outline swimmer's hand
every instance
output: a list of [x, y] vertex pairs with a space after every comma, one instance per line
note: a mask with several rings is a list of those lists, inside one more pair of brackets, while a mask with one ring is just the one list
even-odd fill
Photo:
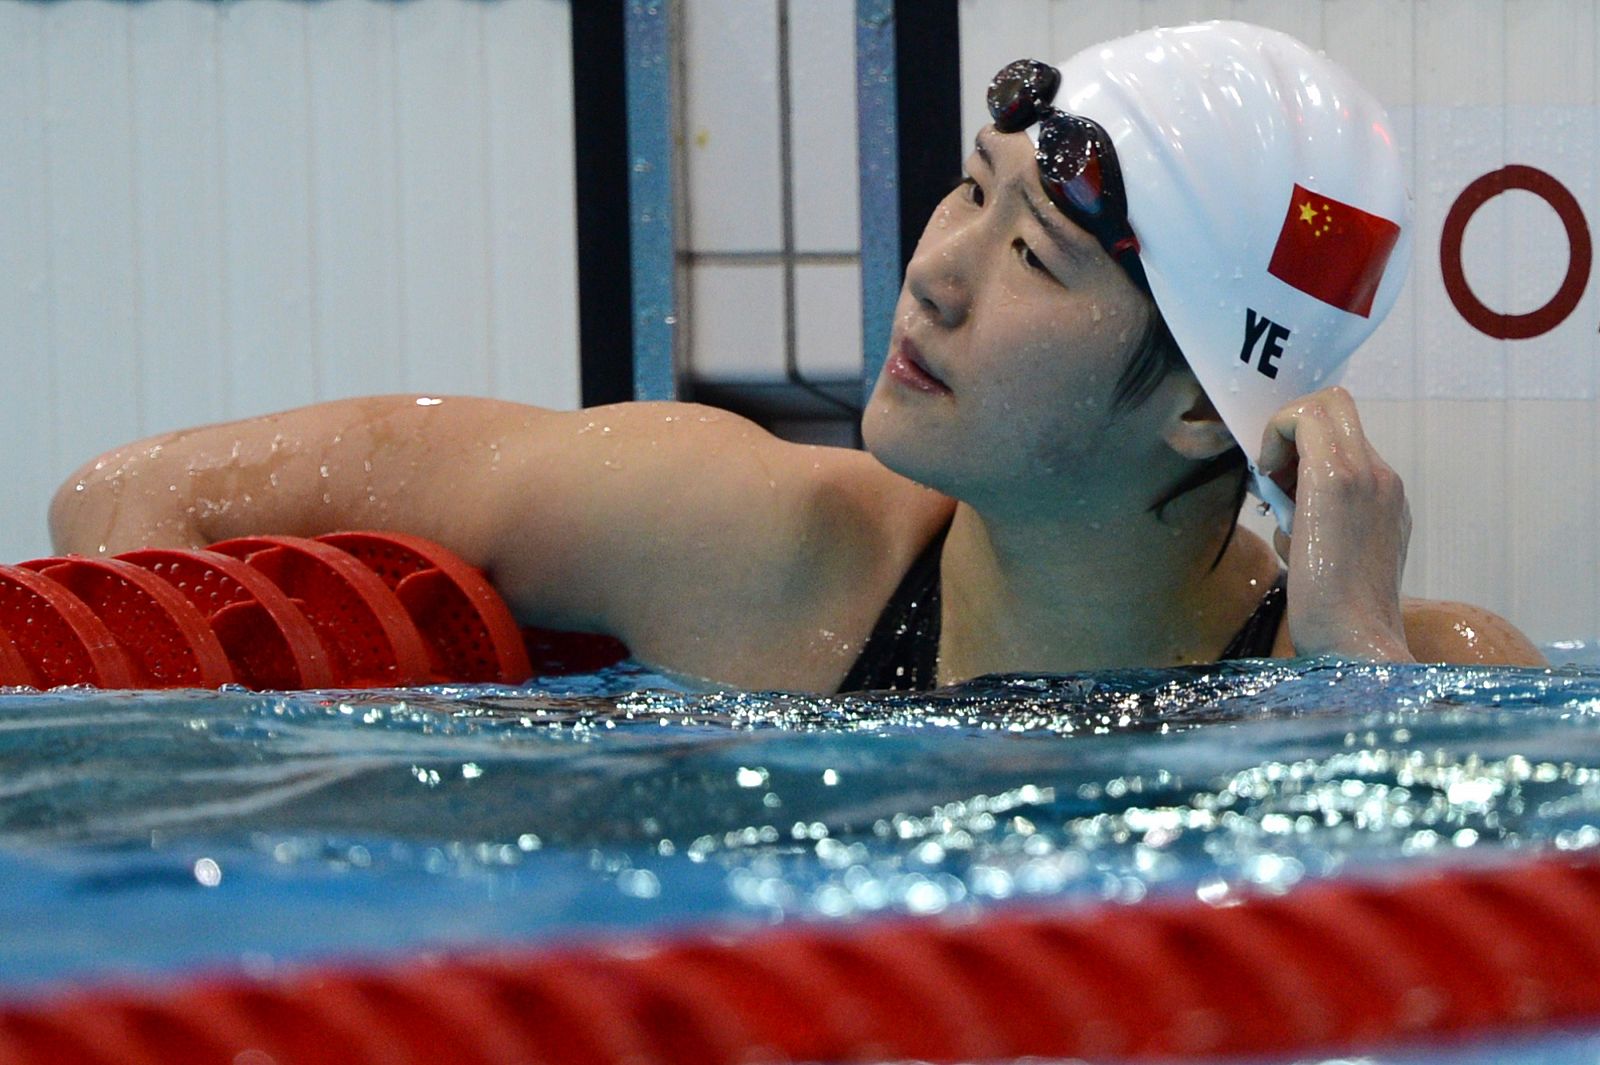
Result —
[[1293, 537], [1275, 532], [1275, 547], [1288, 566], [1287, 622], [1296, 653], [1403, 662], [1415, 661], [1407, 643], [1399, 590], [1412, 524], [1402, 480], [1365, 438], [1351, 395], [1337, 386], [1298, 399], [1276, 414], [1265, 431], [1259, 465], [1295, 502]]

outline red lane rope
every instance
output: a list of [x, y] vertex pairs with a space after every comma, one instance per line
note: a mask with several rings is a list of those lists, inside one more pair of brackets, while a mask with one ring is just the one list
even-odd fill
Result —
[[309, 618], [333, 660], [335, 683], [344, 687], [399, 686], [430, 682], [428, 650], [403, 606], [385, 583], [361, 562], [334, 546], [307, 539], [283, 536], [256, 536], [231, 539], [210, 545], [210, 550], [244, 560], [283, 589]]
[[315, 539], [345, 551], [366, 565], [396, 594], [428, 646], [435, 677], [462, 682], [521, 682], [533, 673], [518, 626], [498, 594], [481, 573], [436, 544], [419, 537], [390, 532], [346, 532], [320, 536]]
[[147, 549], [116, 556], [120, 560], [146, 569], [172, 586], [200, 611], [222, 644], [239, 683], [253, 688], [282, 690], [331, 687], [334, 677], [328, 654], [310, 621], [281, 588], [241, 560], [208, 550]]
[[133, 687], [136, 682], [136, 669], [109, 628], [86, 603], [57, 583], [20, 566], [0, 566], [0, 626], [10, 635], [14, 648], [40, 686], [93, 685], [104, 687]]
[[907, 920], [605, 945], [589, 950], [526, 951], [309, 971], [276, 980], [218, 977], [153, 989], [74, 992], [48, 1001], [0, 1006], [0, 1065], [272, 1061], [279, 1065], [348, 1065], [355, 1062], [557, 1062], [578, 1065], [745, 1065], [752, 1062], [902, 1060], [948, 1062], [1033, 1056], [1145, 1061], [1236, 1055], [1349, 1053], [1397, 1042], [1527, 1034], [1538, 1027], [1600, 1024], [1600, 860], [1561, 857], [1496, 868], [1437, 872], [1391, 884], [1317, 882], [1280, 897], [1251, 897], [1220, 908], [1189, 900], [1059, 911], [1010, 911], [970, 921]]
[[232, 682], [259, 689], [395, 686], [438, 682], [518, 684], [539, 675], [592, 671], [625, 659], [628, 648], [609, 636], [520, 627], [485, 575], [440, 545], [407, 534], [353, 531], [315, 537], [259, 536], [222, 541], [205, 550], [145, 549], [106, 559], [59, 556], [0, 568], [0, 686], [213, 687]]
[[140, 567], [117, 559], [47, 558], [21, 564], [67, 589], [85, 603], [108, 627], [136, 668], [135, 685], [142, 687], [215, 687], [235, 681], [234, 672], [222, 645], [208, 621], [190, 601], [160, 577]]

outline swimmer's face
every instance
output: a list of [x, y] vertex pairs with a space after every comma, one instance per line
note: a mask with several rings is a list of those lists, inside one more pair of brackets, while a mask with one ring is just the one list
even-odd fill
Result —
[[864, 415], [863, 430], [868, 446], [887, 466], [980, 507], [1016, 499], [1021, 485], [1049, 485], [1042, 498], [1094, 497], [1162, 450], [1158, 423], [1161, 403], [1114, 411], [1111, 400], [1118, 380], [1153, 313], [1153, 306], [1095, 240], [1053, 206], [1042, 188], [1031, 142], [1024, 133], [999, 134], [990, 127], [981, 132], [967, 164], [968, 180], [947, 195], [929, 221], [905, 275], [887, 361]]

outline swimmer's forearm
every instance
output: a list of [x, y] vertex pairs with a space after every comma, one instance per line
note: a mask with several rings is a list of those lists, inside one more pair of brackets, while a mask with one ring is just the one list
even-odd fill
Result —
[[95, 458], [75, 472], [58, 488], [49, 509], [49, 529], [55, 554], [106, 555], [142, 546], [193, 547], [204, 544], [194, 526], [191, 501], [185, 479], [165, 473], [161, 458], [167, 444], [181, 435], [170, 434], [126, 446]]
[[422, 406], [417, 397], [399, 396], [343, 401], [151, 438], [99, 456], [75, 473], [55, 495], [50, 516], [52, 538], [57, 552], [106, 555], [145, 546], [195, 547], [234, 536], [265, 533], [310, 535], [342, 528], [386, 528], [402, 520], [409, 531], [446, 540], [470, 519], [471, 509], [453, 505], [457, 485], [471, 480], [471, 464], [462, 453], [464, 439], [504, 414], [507, 406], [468, 400]]

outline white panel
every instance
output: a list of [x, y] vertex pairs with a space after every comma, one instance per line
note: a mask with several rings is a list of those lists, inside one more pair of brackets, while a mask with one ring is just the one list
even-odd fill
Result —
[[0, 474], [12, 504], [0, 511], [0, 558], [7, 562], [46, 554], [45, 513], [50, 493], [73, 464], [87, 457], [87, 451], [74, 445], [62, 452], [53, 431], [56, 395], [51, 323], [53, 250], [50, 231], [51, 191], [47, 170], [49, 158], [41, 115], [45, 113], [44, 39], [46, 19], [53, 8], [38, 4], [0, 4], [0, 146], [0, 293], [0, 370], [7, 384], [6, 416], [0, 424]]
[[154, 0], [135, 9], [132, 21], [134, 121], [139, 172], [137, 201], [141, 327], [145, 345], [143, 387], [146, 432], [171, 430], [227, 409], [228, 365], [226, 357], [222, 178], [219, 102], [216, 73], [216, 7], [187, 0]]
[[778, 122], [779, 114], [776, 78], [777, 28], [775, 0], [685, 0], [682, 5], [685, 55], [684, 92], [689, 247], [699, 251], [773, 251], [781, 246]]
[[1418, 477], [1423, 483], [1423, 508], [1415, 514], [1417, 533], [1425, 542], [1425, 595], [1436, 598], [1466, 600], [1509, 615], [1512, 606], [1509, 567], [1506, 410], [1502, 402], [1432, 400], [1419, 403], [1425, 434]]
[[[1505, 344], [1478, 331], [1457, 311], [1445, 289], [1437, 261], [1444, 222], [1450, 206], [1471, 181], [1504, 165], [1503, 111], [1497, 107], [1426, 107], [1419, 108], [1417, 119], [1417, 183], [1426, 192], [1417, 203], [1416, 243], [1428, 258], [1420, 258], [1417, 283], [1418, 353], [1421, 368], [1420, 387], [1423, 396], [1456, 399], [1499, 397], [1505, 394]], [[1510, 282], [1502, 266], [1509, 235], [1507, 220], [1508, 197], [1502, 195], [1484, 204], [1472, 217], [1465, 230], [1462, 246], [1463, 273], [1476, 297], [1491, 308], [1507, 307]]]
[[329, 0], [313, 8], [308, 27], [310, 146], [313, 179], [310, 226], [316, 270], [316, 398], [327, 399], [398, 387], [402, 380], [402, 308], [404, 285], [398, 184], [403, 167], [399, 154], [394, 90], [396, 75], [394, 28], [397, 6], [366, 0]]
[[783, 278], [780, 265], [697, 264], [689, 270], [690, 316], [690, 364], [694, 378], [730, 382], [770, 382], [784, 378]]
[[827, 380], [858, 378], [862, 374], [860, 276], [859, 264], [800, 264], [796, 270], [797, 359], [800, 371], [809, 378]]
[[[1416, 182], [1422, 192], [1418, 204], [1418, 245], [1437, 254], [1445, 213], [1460, 191], [1474, 179], [1505, 164], [1502, 106], [1505, 81], [1503, 40], [1504, 5], [1497, 0], [1434, 0], [1416, 4]], [[1500, 397], [1505, 387], [1503, 345], [1470, 327], [1455, 309], [1444, 290], [1435, 258], [1431, 269], [1421, 273], [1417, 304], [1422, 395], [1444, 398]], [[1463, 252], [1465, 275], [1481, 299], [1492, 307], [1505, 305], [1508, 285], [1499, 265], [1507, 235], [1503, 196], [1483, 206], [1467, 228]]]
[[1514, 401], [1508, 404], [1510, 421], [1509, 492], [1500, 504], [1513, 517], [1508, 532], [1511, 537], [1510, 618], [1538, 642], [1600, 634], [1597, 593], [1596, 504], [1594, 410], [1592, 402]]
[[1139, 6], [1133, 2], [1106, 3], [1101, 0], [1053, 0], [1050, 6], [1050, 52], [1044, 58], [1052, 62], [1062, 61], [1090, 46], [1136, 32], [1141, 28]]
[[1504, 32], [1506, 59], [1505, 103], [1512, 105], [1593, 104], [1594, 98], [1593, 66], [1595, 42], [1595, 6], [1591, 0], [1517, 0], [1506, 8]]
[[1179, 25], [1203, 20], [1230, 17], [1230, 4], [1216, 0], [1140, 0], [1138, 7], [1141, 28]]
[[1343, 66], [1390, 109], [1392, 117], [1414, 103], [1413, 81], [1416, 38], [1414, 5], [1385, 0], [1324, 0], [1317, 6], [1323, 13], [1323, 44], [1328, 55]]
[[307, 6], [288, 0], [262, 0], [218, 7], [222, 117], [222, 151], [229, 387], [228, 415], [243, 416], [306, 403], [314, 397], [316, 363], [310, 233], [306, 30]]
[[[1327, 4], [1305, 0], [1293, 3], [1285, 3], [1281, 0], [1235, 0], [1227, 5], [1212, 4], [1201, 17], [1233, 19], [1260, 25], [1287, 33], [1314, 49], [1324, 50], [1324, 21]], [[1346, 18], [1341, 5], [1334, 8], [1336, 20]], [[1392, 4], [1391, 9], [1405, 10]]]
[[128, 20], [134, 8], [93, 1], [51, 9], [44, 42], [49, 122], [46, 127], [52, 234], [53, 344], [56, 373], [65, 393], [54, 420], [58, 454], [84, 457], [139, 432], [139, 296], [133, 212], [136, 166], [133, 155]]
[[1051, 49], [1052, 3], [1048, 0], [961, 0], [959, 8], [962, 139], [964, 153], [980, 129], [990, 121], [985, 100], [986, 89], [994, 74], [1007, 63], [1020, 58], [1036, 58], [1049, 62], [1065, 57], [1048, 53]]
[[[1414, 66], [1415, 103], [1434, 106], [1502, 105], [1505, 92], [1505, 60], [1504, 35], [1508, 12], [1504, 0], [1414, 0], [1415, 53]], [[1520, 9], [1520, 0], [1512, 8]]]
[[[790, 6], [790, 73], [795, 241], [801, 251], [856, 251], [859, 237], [854, 0], [806, 0]], [[955, 175], [958, 161], [951, 160], [951, 176]]]
[[491, 274], [487, 251], [488, 217], [484, 47], [481, 5], [461, 5], [452, 0], [416, 0], [394, 6], [397, 33], [399, 137], [403, 161], [400, 188], [403, 221], [404, 316], [407, 351], [403, 380], [408, 389], [478, 394], [488, 389], [488, 333]]
[[492, 288], [490, 368], [493, 395], [554, 408], [576, 408], [580, 402], [573, 150], [570, 9], [566, 0], [523, 0], [485, 6], [489, 123], [489, 183], [494, 230], [491, 234]]

